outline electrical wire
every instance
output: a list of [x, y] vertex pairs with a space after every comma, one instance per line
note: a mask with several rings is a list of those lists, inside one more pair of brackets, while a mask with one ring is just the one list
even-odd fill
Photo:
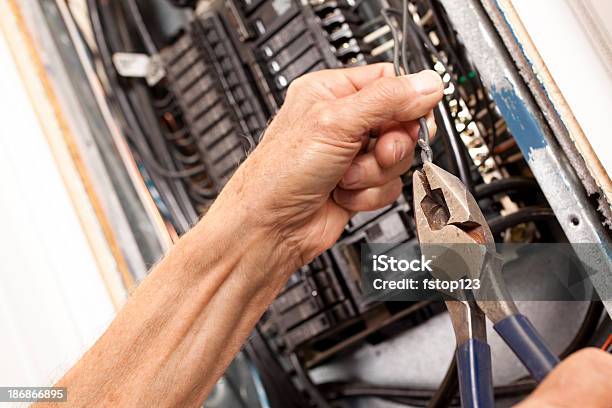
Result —
[[[448, 107], [445, 98], [438, 105], [436, 109], [439, 113], [436, 117], [436, 121], [440, 124], [445, 131], [443, 136], [447, 138], [447, 143], [456, 168], [459, 177], [469, 190], [473, 190], [473, 183], [470, 166], [466, 154], [464, 145], [458, 133]], [[435, 48], [429, 46], [430, 42], [426, 35], [418, 35], [422, 29], [412, 18], [406, 19], [410, 24], [407, 25], [408, 31], [403, 33], [404, 41], [410, 41], [410, 48], [414, 50], [413, 66], [418, 70], [427, 69], [431, 68], [432, 61], [424, 45], [425, 42], [430, 51], [435, 52]], [[394, 9], [388, 9], [388, 13], [392, 13], [396, 15], [401, 15], [401, 13]]]
[[[164, 166], [186, 176], [182, 178], [172, 178], [168, 181], [172, 185], [173, 197], [179, 204], [180, 210], [187, 223], [179, 227], [180, 232], [187, 232], [193, 224], [199, 220], [199, 216], [192, 201], [187, 192], [185, 182], [187, 178], [203, 173], [205, 169], [204, 165], [195, 166], [191, 169], [179, 170], [177, 169], [180, 165], [175, 162], [169, 150], [161, 125], [161, 121], [152, 106], [151, 95], [148, 86], [141, 80], [129, 80], [130, 86], [125, 90], [132, 107], [136, 115], [136, 119], [144, 130], [144, 139], [151, 147]], [[122, 33], [122, 43], [117, 46], [121, 49], [133, 49], [133, 45], [130, 38], [127, 33]]]
[[[427, 406], [428, 402], [432, 397], [435, 391], [431, 389], [398, 387], [393, 387], [359, 383], [332, 383], [324, 383], [319, 386], [322, 391], [328, 400], [332, 401], [346, 398], [367, 397], [371, 397], [380, 398], [402, 403], [416, 404], [414, 406]], [[521, 396], [530, 392], [537, 386], [533, 380], [528, 380], [495, 387], [494, 392], [496, 398], [507, 398]], [[453, 394], [447, 406], [459, 406], [460, 402], [458, 396]]]
[[456, 356], [453, 353], [453, 357], [445, 375], [439, 386], [428, 401], [427, 406], [429, 408], [441, 408], [450, 406], [459, 388]]
[[317, 405], [318, 408], [331, 408], [330, 404], [320, 391], [318, 387], [312, 381], [308, 373], [301, 363], [297, 355], [294, 352], [290, 357], [291, 362], [298, 377], [301, 381], [305, 388], [308, 393], [312, 398]]
[[535, 179], [531, 179], [520, 177], [507, 177], [507, 178], [491, 181], [490, 183], [477, 185], [474, 190], [474, 197], [477, 199], [481, 199], [490, 197], [496, 194], [505, 193], [514, 191], [527, 192], [532, 192], [540, 191], [539, 185]]
[[543, 207], [524, 207], [512, 213], [494, 218], [488, 222], [493, 236], [497, 236], [508, 229], [517, 225], [529, 222], [540, 221], [548, 221], [556, 219], [553, 211], [551, 208]]
[[281, 364], [279, 360], [277, 351], [272, 349], [258, 325], [252, 333], [248, 341], [245, 346], [245, 352], [251, 362], [258, 371], [259, 377], [265, 388], [267, 399], [271, 407], [284, 407], [309, 408], [312, 406], [297, 389], [294, 383]]
[[[432, 162], [433, 158], [433, 152], [430, 145], [430, 135], [426, 119], [423, 117], [419, 117], [419, 123], [418, 144], [421, 149], [421, 158], [423, 163], [428, 162]], [[412, 20], [409, 14], [408, 0], [402, 0], [402, 59], [404, 70], [406, 73], [410, 72], [408, 61], [408, 49], [407, 42], [405, 38], [409, 29], [409, 20]]]
[[598, 300], [592, 300], [590, 303], [582, 323], [573, 339], [570, 343], [559, 355], [560, 359], [564, 359], [572, 353], [589, 345], [591, 339], [596, 331], [604, 309], [602, 302]]
[[[330, 400], [343, 399], [341, 398], [372, 397], [381, 398], [408, 405], [417, 406], [438, 407], [459, 406], [459, 401], [457, 396], [458, 384], [457, 379], [456, 362], [454, 357], [440, 386], [437, 390], [401, 387], [388, 387], [366, 384], [338, 383], [326, 383], [319, 386], [326, 397]], [[589, 345], [590, 340], [597, 328], [603, 312], [603, 303], [593, 300], [589, 305], [582, 323], [572, 340], [559, 355], [562, 360], [570, 354]], [[521, 378], [517, 382], [502, 386], [498, 386], [494, 389], [496, 398], [507, 398], [520, 396], [532, 391], [537, 385], [528, 378]], [[612, 336], [610, 336], [608, 347], [612, 346]]]
[[[202, 166], [183, 171], [179, 171], [168, 169], [155, 160], [141, 138], [136, 137], [134, 127], [129, 125], [123, 120], [123, 126], [124, 134], [135, 149], [142, 161], [146, 163], [151, 170], [161, 176], [168, 178], [184, 178], [193, 176], [205, 170]], [[96, 35], [95, 38], [97, 43], [99, 54], [105, 67], [107, 68], [107, 75], [112, 78], [112, 74], [108, 75], [114, 68], [111, 61], [108, 57], [110, 52], [105, 41], [99, 41], [101, 38], [101, 22], [98, 23], [99, 17], [98, 8], [91, 4], [89, 9], [91, 14], [96, 21], [91, 23]], [[127, 112], [128, 120], [132, 123], [136, 121], [136, 117]], [[120, 96], [114, 95], [122, 101], [118, 102], [123, 105], [127, 102]], [[116, 94], [117, 89], [114, 85], [111, 85]], [[116, 82], [113, 80], [113, 84]]]
[[143, 18], [139, 7], [136, 3], [136, 0], [124, 0], [133, 23], [137, 30], [139, 34], [143, 44], [146, 50], [149, 55], [153, 55], [157, 54], [158, 50], [154, 42], [150, 33], [147, 28]]
[[402, 0], [402, 13], [401, 17], [402, 21], [402, 42], [401, 44], [402, 62], [405, 74], [410, 72], [408, 60], [408, 44], [405, 40], [405, 34], [408, 30], [408, 23], [409, 25], [408, 19], [410, 18], [409, 14], [408, 5], [408, 0]]
[[601, 350], [608, 352], [610, 352], [612, 347], [612, 333], [606, 340], [602, 346], [601, 345]]
[[393, 50], [393, 64], [395, 75], [399, 77], [402, 75], [400, 61], [400, 37], [396, 27], [391, 18], [388, 9], [382, 9], [381, 13], [386, 23], [389, 27], [391, 32], [394, 43]]
[[[426, 0], [426, 4], [428, 8], [433, 16], [433, 20], [437, 28], [436, 32], [444, 49], [451, 58], [451, 64], [457, 67], [459, 73], [466, 78], [466, 84], [469, 84], [478, 102], [483, 103], [488, 116], [489, 128], [491, 132], [488, 136], [488, 147], [489, 153], [487, 158], [493, 155], [493, 149], [496, 144], [498, 136], [495, 124], [496, 120], [490, 105], [491, 103], [488, 92], [484, 87], [476, 70], [465, 56], [465, 51], [456, 38], [452, 25], [443, 11], [439, 9], [437, 0]], [[474, 76], [469, 74], [474, 72]]]
[[[176, 228], [182, 232], [186, 231], [197, 216], [191, 203], [185, 195], [180, 180], [176, 179], [168, 181], [155, 172], [148, 162], [153, 154], [146, 142], [147, 138], [140, 122], [144, 118], [136, 112], [133, 103], [134, 95], [129, 96], [123, 87], [112, 62], [112, 47], [109, 42], [119, 42], [119, 35], [112, 33], [106, 33], [99, 2], [95, 0], [87, 0], [89, 17], [97, 49], [97, 55], [101, 62], [101, 66], [108, 82], [106, 92], [109, 98], [109, 104], [114, 107], [117, 119], [124, 134], [130, 143], [140, 147], [136, 152], [141, 161], [149, 166], [152, 171], [151, 178], [156, 188], [160, 193], [166, 207], [170, 212], [170, 216]], [[174, 171], [174, 169], [168, 169], [163, 164], [156, 168], [163, 173], [163, 169]], [[152, 126], [148, 131], [154, 131], [156, 126]], [[117, 23], [115, 18], [112, 27], [116, 27]], [[135, 104], [142, 107], [143, 102]], [[177, 197], [181, 202], [180, 206]]]
[[[394, 43], [393, 50], [393, 63], [396, 76], [410, 73], [410, 68], [408, 62], [408, 48], [406, 42], [406, 32], [403, 31], [401, 36], [390, 15], [395, 10], [388, 8], [383, 8], [381, 13], [386, 23], [391, 31]], [[433, 157], [433, 152], [430, 145], [430, 140], [429, 129], [425, 117], [418, 118], [419, 125], [418, 140], [418, 144], [421, 149], [421, 157], [423, 163], [432, 161]], [[407, 0], [403, 0], [402, 26], [404, 30], [408, 27], [409, 13]]]
[[[489, 152], [487, 158], [491, 156], [497, 139], [497, 132], [495, 126], [496, 122], [490, 107], [491, 102], [488, 97], [488, 93], [483, 86], [478, 75], [473, 75], [473, 79], [476, 83], [478, 89], [481, 91], [485, 109], [489, 118], [489, 122], [491, 133], [489, 136], [488, 147]], [[412, 20], [411, 27], [405, 28], [412, 28], [424, 45], [426, 50], [439, 61], [444, 60], [427, 34], [422, 27]], [[475, 72], [474, 68], [470, 66], [467, 71], [458, 55], [452, 47], [445, 48], [453, 58], [453, 63], [457, 65], [461, 73], [469, 80], [469, 72]], [[468, 160], [461, 161], [462, 157], [456, 157], [459, 164], [460, 177], [462, 181], [469, 180], [472, 176], [466, 176], [464, 180], [461, 174], [469, 173], [469, 168], [462, 164]], [[435, 11], [435, 8], [429, 8], [434, 15], [436, 21], [439, 21], [439, 17]], [[391, 9], [389, 11], [398, 15], [403, 14], [397, 10]], [[444, 26], [440, 26], [438, 32], [444, 32]], [[474, 94], [480, 101], [479, 93], [475, 90]], [[468, 60], [464, 65], [471, 65]], [[433, 6], [433, 2], [429, 0], [429, 4]], [[447, 22], [446, 28], [451, 24]], [[457, 142], [456, 146], [461, 146]], [[471, 188], [471, 184], [467, 184]], [[465, 154], [462, 155], [465, 159]]]

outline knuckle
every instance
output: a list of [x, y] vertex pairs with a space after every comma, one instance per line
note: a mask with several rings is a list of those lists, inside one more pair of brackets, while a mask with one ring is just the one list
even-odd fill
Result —
[[311, 111], [316, 127], [323, 132], [336, 130], [338, 126], [338, 119], [334, 109], [333, 110], [328, 102], [320, 101], [313, 104]]
[[301, 90], [306, 89], [308, 85], [312, 79], [310, 74], [305, 74], [293, 80], [289, 85], [287, 90], [287, 94], [294, 94], [301, 91]]

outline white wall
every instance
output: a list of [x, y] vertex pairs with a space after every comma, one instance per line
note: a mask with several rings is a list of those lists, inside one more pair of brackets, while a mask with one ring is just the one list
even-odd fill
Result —
[[101, 333], [113, 317], [115, 311], [66, 189], [20, 77], [13, 62], [4, 37], [0, 33], [0, 386], [48, 386], [61, 375]]
[[576, 10], [570, 5], [574, 2], [581, 2], [599, 15], [601, 21], [607, 22], [608, 30], [612, 20], [612, 8], [609, 0], [511, 0], [546, 65], [608, 174], [612, 174], [612, 138], [611, 134], [612, 78], [606, 66], [610, 64], [610, 55], [603, 55], [590, 38], [586, 27], [576, 14]]

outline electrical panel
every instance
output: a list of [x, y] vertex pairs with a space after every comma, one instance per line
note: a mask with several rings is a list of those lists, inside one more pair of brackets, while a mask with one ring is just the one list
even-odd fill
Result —
[[[283, 103], [288, 87], [296, 78], [314, 71], [393, 61], [397, 21], [392, 28], [380, 12], [384, 9], [400, 9], [401, 1], [373, 0], [219, 0], [192, 2], [174, 2], [193, 9], [187, 24], [159, 53], [167, 76], [156, 88], [163, 88], [156, 109], [170, 131], [169, 144], [180, 169], [206, 169], [182, 180], [196, 208], [203, 213], [264, 133], [266, 126]], [[372, 243], [407, 243], [419, 250], [412, 213], [411, 172], [421, 164], [417, 155], [412, 169], [404, 177], [404, 190], [396, 202], [378, 211], [359, 213], [350, 220], [338, 242], [315, 261], [295, 272], [259, 323], [252, 340], [246, 347], [254, 361], [265, 361], [283, 373], [297, 373], [301, 367], [312, 368], [323, 364], [365, 342], [380, 343], [409, 328], [420, 324], [444, 310], [442, 302], [383, 302], [366, 297], [361, 288], [361, 251]], [[524, 181], [532, 175], [504, 121], [437, 0], [410, 1], [410, 15], [422, 33], [409, 49], [411, 70], [434, 69], [441, 77], [445, 86], [444, 97], [436, 112], [438, 136], [431, 145], [438, 164], [450, 171], [470, 179], [484, 213], [491, 218], [525, 207], [545, 203], [536, 184]], [[498, 238], [527, 241], [549, 238], [558, 231], [527, 222], [497, 232]], [[495, 181], [509, 179], [518, 180], [509, 191], [495, 188]]]
[[[217, 193], [262, 134], [266, 124], [283, 102], [287, 87], [299, 76], [322, 69], [354, 66], [393, 60], [393, 35], [380, 13], [385, 4], [381, 1], [361, 2], [345, 0], [300, 2], [296, 0], [225, 0], [208, 3], [196, 9], [193, 19], [180, 36], [160, 53], [166, 66], [168, 87], [179, 105], [185, 134], [194, 140], [207, 169], [209, 188]], [[407, 302], [380, 303], [366, 299], [360, 289], [360, 253], [362, 246], [372, 242], [417, 243], [411, 214], [410, 179], [408, 174], [405, 193], [395, 204], [379, 211], [358, 214], [349, 223], [340, 241], [320, 259], [296, 272], [260, 324], [263, 334], [272, 338], [281, 353], [298, 352], [306, 363], [316, 364], [353, 343], [350, 338], [364, 340], [364, 333], [376, 332], [412, 306]], [[431, 61], [446, 83], [446, 105], [454, 126], [453, 132], [465, 143], [461, 153], [470, 160], [470, 170], [476, 178], [490, 178], [499, 171], [492, 164], [485, 136], [493, 131], [496, 136], [492, 143], [500, 144], [510, 137], [483, 90], [472, 85], [475, 70], [457, 65], [448, 60]], [[411, 318], [418, 320], [435, 314], [438, 308], [425, 306], [419, 315], [409, 313], [401, 318], [406, 328]], [[430, 35], [445, 54], [443, 40], [447, 34], [431, 29]], [[425, 9], [413, 8], [415, 19], [427, 17]], [[504, 155], [517, 151], [510, 145]], [[439, 143], [433, 147], [444, 157]], [[425, 30], [430, 30], [426, 21], [421, 21]]]

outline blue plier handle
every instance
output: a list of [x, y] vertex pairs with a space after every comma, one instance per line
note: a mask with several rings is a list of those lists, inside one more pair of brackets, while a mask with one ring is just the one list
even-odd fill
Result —
[[491, 352], [486, 339], [486, 318], [469, 294], [465, 292], [466, 300], [448, 300], [446, 303], [455, 333], [457, 343], [456, 356], [458, 378], [461, 400], [463, 407], [494, 407], [494, 401], [492, 375]]
[[491, 353], [489, 345], [485, 342], [477, 339], [470, 339], [457, 347], [456, 354], [459, 385], [460, 396], [462, 407], [487, 408], [494, 407], [494, 397], [492, 376]]
[[456, 353], [461, 401], [464, 407], [494, 407], [494, 401], [490, 349], [486, 339], [485, 323], [487, 318], [493, 322], [494, 328], [512, 350], [535, 380], [539, 383], [559, 363], [559, 359], [548, 347], [528, 319], [519, 312], [501, 278], [502, 263], [495, 251], [495, 243], [489, 227], [475, 199], [459, 179], [430, 162], [425, 162], [422, 171], [415, 172], [413, 179], [415, 220], [422, 252], [435, 251], [435, 264], [444, 266], [442, 274], [434, 265], [434, 275], [439, 274], [444, 279], [478, 278], [483, 286], [475, 291], [463, 291], [459, 297], [446, 301], [457, 341]]
[[[460, 395], [462, 407], [481, 408], [494, 407], [494, 399], [492, 375], [491, 352], [487, 342], [477, 338], [470, 338], [457, 345], [456, 354]], [[558, 357], [550, 351], [528, 319], [523, 314], [516, 314], [503, 320], [494, 326], [496, 330], [522, 362], [536, 382], [541, 382], [546, 376], [559, 362]]]
[[560, 361], [558, 357], [551, 351], [527, 317], [519, 313], [507, 317], [495, 323], [494, 328], [512, 350], [526, 368], [534, 380], [539, 383], [545, 378], [548, 374]]

